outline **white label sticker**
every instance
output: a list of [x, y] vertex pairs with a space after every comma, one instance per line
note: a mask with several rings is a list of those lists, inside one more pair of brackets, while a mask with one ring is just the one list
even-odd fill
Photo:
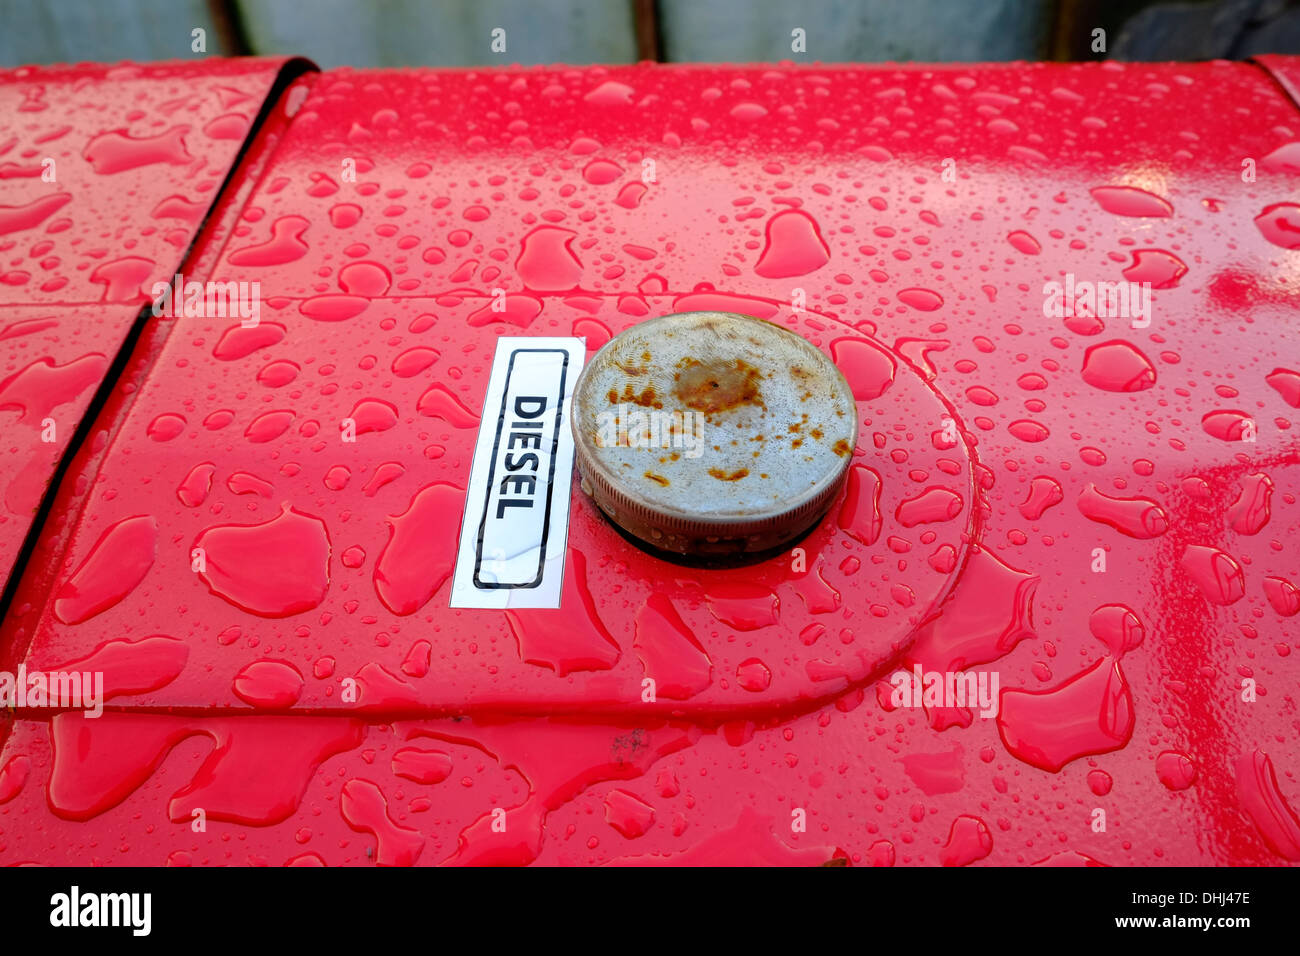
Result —
[[586, 355], [584, 339], [557, 337], [503, 337], [498, 340], [469, 478], [450, 605], [459, 608], [559, 608], [567, 539], [574, 448], [570, 420], [573, 391]]

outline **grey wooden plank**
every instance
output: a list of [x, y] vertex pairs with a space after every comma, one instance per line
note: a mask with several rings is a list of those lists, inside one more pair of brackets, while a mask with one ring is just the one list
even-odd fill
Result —
[[[778, 60], [837, 62], [923, 61], [997, 61], [1040, 58], [1046, 55], [1054, 5], [1050, 0], [778, 0], [658, 0], [665, 55], [667, 60], [701, 62], [773, 62]], [[792, 51], [792, 30], [805, 30], [806, 52]]]
[[181, 59], [204, 55], [192, 52], [192, 29], [205, 29], [207, 55], [225, 55], [231, 52], [223, 48], [205, 0], [23, 0], [0, 0], [0, 65], [11, 66], [33, 63]]
[[[261, 54], [303, 54], [325, 69], [336, 67], [457, 66], [556, 63], [627, 63], [637, 59], [632, 6], [627, 0], [550, 0], [531, 2], [516, 0], [335, 0], [237, 0], [240, 14], [252, 51]], [[492, 49], [494, 29], [505, 30], [505, 52]]]

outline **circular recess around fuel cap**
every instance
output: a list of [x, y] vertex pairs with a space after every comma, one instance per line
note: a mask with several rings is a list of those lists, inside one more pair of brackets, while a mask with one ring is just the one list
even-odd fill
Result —
[[842, 374], [824, 353], [795, 333], [760, 319], [731, 313], [695, 312], [661, 316], [631, 327], [609, 341], [586, 366], [575, 389], [572, 424], [582, 488], [620, 529], [659, 551], [698, 556], [759, 554], [794, 541], [822, 518], [841, 487], [851, 459], [859, 424], [853, 393]]

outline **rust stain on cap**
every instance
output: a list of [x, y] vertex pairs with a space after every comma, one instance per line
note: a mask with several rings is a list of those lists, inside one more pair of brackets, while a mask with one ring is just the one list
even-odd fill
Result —
[[822, 518], [843, 482], [857, 437], [858, 415], [851, 389], [830, 358], [799, 335], [774, 323], [731, 313], [701, 312], [668, 315], [642, 322], [611, 339], [588, 363], [577, 385], [572, 423], [583, 489], [616, 525], [654, 549], [688, 555], [739, 555], [769, 551], [797, 538]]

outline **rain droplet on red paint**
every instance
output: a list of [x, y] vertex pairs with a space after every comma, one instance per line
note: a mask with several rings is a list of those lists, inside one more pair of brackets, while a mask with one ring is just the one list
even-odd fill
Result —
[[213, 593], [235, 606], [252, 613], [271, 618], [285, 617], [317, 607], [328, 589], [330, 544], [324, 523], [318, 518], [287, 507], [275, 518], [262, 524], [216, 526], [201, 532], [194, 544], [205, 551], [205, 569], [197, 572]]
[[855, 338], [841, 338], [831, 343], [832, 358], [848, 382], [857, 401], [871, 401], [880, 397], [894, 381], [897, 363], [893, 356], [882, 347], [865, 339]]
[[1285, 249], [1300, 249], [1300, 204], [1290, 203], [1276, 203], [1265, 208], [1254, 220], [1260, 232], [1270, 243]]
[[1162, 506], [1153, 500], [1139, 496], [1127, 497], [1112, 497], [1101, 492], [1090, 482], [1078, 498], [1078, 508], [1085, 517], [1113, 528], [1130, 537], [1141, 539], [1148, 539], [1160, 536], [1168, 530], [1169, 524], [1168, 514]]
[[1245, 588], [1243, 568], [1235, 559], [1221, 550], [1207, 546], [1192, 545], [1187, 547], [1179, 563], [1207, 601], [1215, 605], [1224, 606], [1234, 603], [1244, 595]]
[[1084, 381], [1099, 389], [1115, 392], [1134, 392], [1146, 390], [1156, 383], [1155, 368], [1147, 357], [1132, 344], [1122, 340], [1112, 340], [1088, 348], [1085, 354], [1082, 371]]
[[1135, 187], [1121, 186], [1103, 186], [1089, 190], [1092, 196], [1104, 210], [1116, 215], [1128, 217], [1167, 217], [1173, 214], [1173, 206], [1164, 199], [1149, 192]]
[[782, 278], [808, 275], [830, 262], [830, 251], [814, 219], [803, 211], [792, 209], [775, 214], [768, 221], [765, 228], [765, 245], [754, 272], [765, 278]]

